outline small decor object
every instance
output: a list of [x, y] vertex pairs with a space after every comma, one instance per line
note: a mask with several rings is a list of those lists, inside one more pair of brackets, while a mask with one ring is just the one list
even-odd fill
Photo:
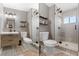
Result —
[[24, 27], [25, 28], [26, 27], [26, 23], [28, 22], [25, 21], [20, 21], [21, 25], [20, 27]]
[[40, 18], [40, 24], [43, 25], [48, 25], [48, 18], [42, 17], [44, 16], [39, 16]]

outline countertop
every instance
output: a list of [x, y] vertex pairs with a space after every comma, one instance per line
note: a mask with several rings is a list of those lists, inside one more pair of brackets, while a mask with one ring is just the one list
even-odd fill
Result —
[[0, 32], [0, 34], [19, 34], [19, 32]]

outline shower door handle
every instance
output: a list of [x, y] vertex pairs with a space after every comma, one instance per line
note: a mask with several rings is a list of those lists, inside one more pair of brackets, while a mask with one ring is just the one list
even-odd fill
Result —
[[77, 28], [75, 24], [75, 26], [75, 31]]

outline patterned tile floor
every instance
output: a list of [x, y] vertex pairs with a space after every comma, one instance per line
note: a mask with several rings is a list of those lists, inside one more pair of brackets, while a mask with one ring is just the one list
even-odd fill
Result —
[[44, 55], [51, 56], [77, 56], [79, 54], [75, 51], [73, 51], [59, 47], [53, 47], [55, 48], [51, 47], [45, 47], [41, 49], [43, 50], [42, 51], [46, 54]]
[[32, 46], [34, 45], [24, 44], [22, 46], [12, 47], [11, 46], [5, 47], [1, 49], [0, 50], [0, 55], [3, 56], [38, 56], [39, 54], [38, 49], [34, 47]]
[[[36, 48], [32, 45], [26, 44], [21, 45], [23, 46], [11, 47], [11, 46], [3, 48], [4, 49], [0, 49], [0, 56], [39, 56], [39, 49]], [[73, 56], [77, 55], [77, 53], [69, 51], [70, 50], [66, 51], [68, 50], [64, 50], [60, 48], [56, 47], [55, 48], [49, 47], [51, 48], [47, 47], [42, 47], [42, 51], [41, 56]]]

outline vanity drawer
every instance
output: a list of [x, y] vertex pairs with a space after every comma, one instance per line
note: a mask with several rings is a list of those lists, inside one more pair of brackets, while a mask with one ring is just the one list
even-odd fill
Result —
[[13, 45], [17, 45], [16, 44], [18, 45], [18, 41], [14, 39], [15, 40], [11, 40], [9, 39], [7, 40], [2, 40], [1, 43], [2, 43], [1, 46]]
[[1, 47], [12, 45], [18, 45], [19, 43], [19, 36], [17, 35], [2, 35], [1, 38]]
[[18, 36], [16, 35], [9, 35], [11, 36], [7, 35], [3, 35], [2, 37], [1, 35], [1, 40], [6, 40], [4, 41], [9, 40], [19, 39], [18, 38]]

